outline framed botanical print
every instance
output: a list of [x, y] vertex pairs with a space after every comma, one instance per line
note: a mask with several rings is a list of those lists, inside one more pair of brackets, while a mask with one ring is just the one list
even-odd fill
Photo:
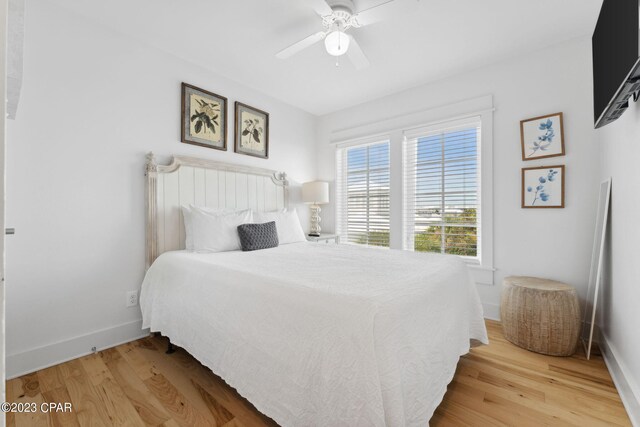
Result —
[[227, 150], [227, 131], [226, 127], [227, 109], [227, 98], [221, 96], [182, 82], [181, 135], [181, 142], [222, 150]]
[[563, 112], [537, 117], [520, 121], [522, 156], [522, 160], [525, 161], [558, 156], [563, 156], [565, 153], [563, 131]]
[[564, 208], [565, 186], [565, 165], [557, 166], [542, 166], [522, 169], [522, 208]]
[[269, 152], [269, 114], [261, 110], [257, 109], [236, 101], [235, 104], [235, 141], [234, 148], [235, 152], [248, 155], [267, 159]]

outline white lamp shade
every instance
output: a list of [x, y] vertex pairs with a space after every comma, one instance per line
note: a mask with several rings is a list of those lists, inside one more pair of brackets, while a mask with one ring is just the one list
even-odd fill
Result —
[[314, 181], [302, 184], [302, 198], [305, 203], [322, 204], [329, 203], [329, 186], [328, 182], [318, 181]]
[[326, 36], [324, 41], [326, 50], [330, 55], [336, 56], [340, 56], [347, 52], [349, 45], [350, 40], [348, 35], [341, 31], [337, 30], [330, 33]]

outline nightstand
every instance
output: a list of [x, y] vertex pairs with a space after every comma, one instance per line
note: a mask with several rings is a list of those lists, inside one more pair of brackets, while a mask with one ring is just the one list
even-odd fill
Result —
[[306, 237], [308, 241], [313, 242], [321, 242], [328, 243], [332, 241], [336, 244], [340, 244], [340, 236], [336, 234], [325, 234], [321, 233], [319, 237], [317, 236], [308, 236]]

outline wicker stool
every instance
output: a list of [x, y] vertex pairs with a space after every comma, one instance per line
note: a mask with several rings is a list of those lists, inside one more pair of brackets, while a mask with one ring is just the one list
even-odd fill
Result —
[[554, 356], [569, 356], [574, 354], [578, 340], [580, 325], [580, 310], [576, 290], [571, 286], [560, 282], [532, 277], [518, 276], [511, 276], [504, 279], [501, 302], [501, 315], [503, 330], [505, 338], [514, 344], [531, 351]]

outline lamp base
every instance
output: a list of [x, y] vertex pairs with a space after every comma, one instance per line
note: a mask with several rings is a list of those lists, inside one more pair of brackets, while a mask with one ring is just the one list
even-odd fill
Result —
[[310, 206], [311, 211], [309, 236], [316, 237], [320, 236], [321, 229], [320, 224], [321, 220], [320, 215], [321, 209], [316, 203]]

